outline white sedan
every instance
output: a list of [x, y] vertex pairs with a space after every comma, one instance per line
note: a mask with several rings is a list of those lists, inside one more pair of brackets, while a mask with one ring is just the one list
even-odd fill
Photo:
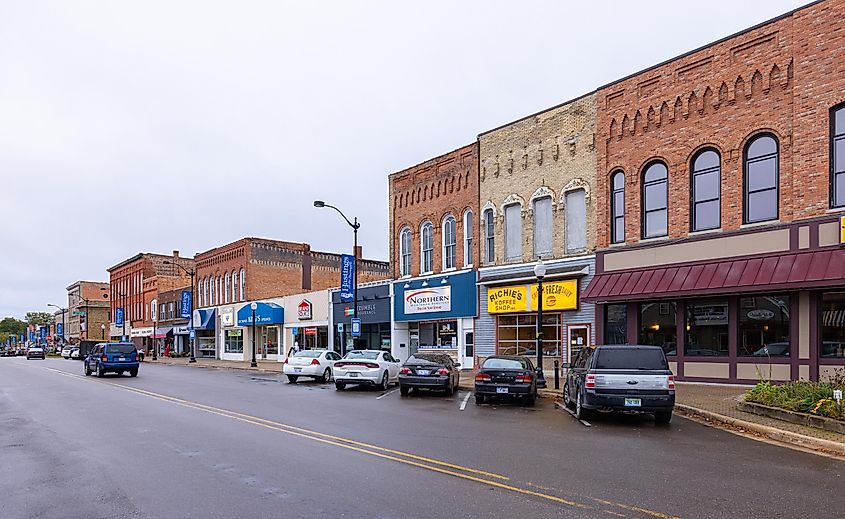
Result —
[[80, 359], [81, 357], [80, 347], [74, 347], [71, 352], [70, 354], [70, 358], [76, 360]]
[[283, 372], [287, 377], [290, 383], [296, 383], [297, 379], [302, 376], [311, 377], [323, 382], [328, 382], [332, 380], [333, 367], [336, 361], [342, 359], [336, 352], [323, 349], [299, 351], [292, 356], [285, 359], [283, 367]]
[[70, 359], [71, 353], [74, 347], [67, 345], [62, 349], [61, 354], [61, 356], [66, 359]]
[[394, 382], [398, 383], [398, 376], [401, 364], [386, 351], [372, 350], [354, 350], [347, 353], [343, 359], [334, 364], [334, 377], [337, 390], [343, 390], [347, 384], [372, 385], [384, 390], [388, 388], [390, 383]]

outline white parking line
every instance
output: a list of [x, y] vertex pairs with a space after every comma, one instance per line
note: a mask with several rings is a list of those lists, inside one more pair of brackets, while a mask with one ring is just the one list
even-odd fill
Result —
[[[559, 403], [555, 403], [555, 406], [561, 410], [566, 412], [572, 416], [572, 417], [577, 419], [574, 412], [566, 406]], [[591, 427], [591, 424], [585, 420], [578, 420], [581, 424], [587, 427]]]
[[398, 389], [397, 387], [396, 389], [394, 389], [385, 393], [384, 393], [376, 398], [377, 400], [380, 399], [381, 399], [399, 390]]
[[466, 396], [465, 396], [460, 405], [460, 411], [464, 410], [470, 397], [472, 396], [472, 392], [467, 392]]

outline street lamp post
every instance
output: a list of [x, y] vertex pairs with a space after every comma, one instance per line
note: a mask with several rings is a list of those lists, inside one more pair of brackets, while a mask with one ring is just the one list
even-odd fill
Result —
[[194, 337], [190, 339], [190, 346], [191, 346], [189, 363], [197, 363], [195, 355], [195, 344], [196, 338], [195, 338], [194, 305], [195, 307], [194, 300], [196, 292], [195, 281], [195, 276], [196, 272], [195, 269], [189, 269], [178, 263], [174, 263], [168, 260], [166, 260], [162, 263], [175, 265], [181, 269], [189, 275], [191, 279], [191, 304], [190, 311], [191, 313], [190, 326], [193, 333]]
[[252, 335], [251, 339], [252, 345], [252, 352], [251, 367], [256, 368], [258, 367], [256, 357], [256, 317], [257, 303], [253, 302], [250, 306], [252, 313]]
[[105, 340], [105, 324], [101, 324], [101, 340]]
[[540, 258], [534, 268], [534, 272], [538, 283], [538, 291], [536, 333], [537, 367], [537, 387], [546, 387], [546, 383], [543, 370], [543, 346], [542, 342], [543, 334], [543, 279], [546, 274], [546, 266]]
[[[355, 216], [352, 222], [348, 219], [342, 211], [336, 207], [319, 200], [313, 202], [314, 207], [321, 208], [326, 207], [331, 208], [339, 213], [353, 230], [354, 237], [353, 246], [354, 273], [353, 278], [353, 312], [352, 317], [357, 318], [357, 305], [358, 299], [357, 295], [358, 289], [358, 256], [357, 235], [360, 224]], [[344, 337], [341, 337], [341, 356], [345, 355], [345, 350], [346, 352]]]
[[57, 305], [48, 303], [47, 306], [56, 308], [62, 312], [62, 324], [61, 343], [62, 347], [65, 342], [65, 336], [66, 330], [65, 315], [67, 311], [67, 308], [63, 308]]

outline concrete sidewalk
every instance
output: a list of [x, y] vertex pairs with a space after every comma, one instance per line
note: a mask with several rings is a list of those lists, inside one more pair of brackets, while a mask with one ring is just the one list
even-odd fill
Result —
[[146, 357], [143, 363], [148, 364], [176, 365], [203, 368], [222, 369], [254, 370], [264, 372], [282, 373], [283, 363], [276, 361], [258, 359], [258, 368], [254, 368], [250, 367], [251, 361], [228, 361], [216, 359], [198, 358], [196, 363], [189, 363], [189, 357], [170, 358], [168, 357], [159, 357], [156, 361], [150, 357]]

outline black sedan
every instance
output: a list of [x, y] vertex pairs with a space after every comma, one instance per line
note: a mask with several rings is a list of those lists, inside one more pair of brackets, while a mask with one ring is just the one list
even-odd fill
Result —
[[483, 404], [487, 399], [500, 398], [521, 399], [527, 406], [533, 406], [537, 396], [536, 372], [532, 363], [528, 358], [520, 356], [492, 356], [485, 360], [475, 378], [475, 394], [476, 404]]
[[411, 389], [431, 389], [445, 391], [447, 395], [451, 395], [458, 389], [460, 377], [460, 365], [455, 363], [449, 355], [441, 353], [422, 353], [418, 352], [411, 356], [403, 365], [398, 374], [401, 395], [408, 395]]

